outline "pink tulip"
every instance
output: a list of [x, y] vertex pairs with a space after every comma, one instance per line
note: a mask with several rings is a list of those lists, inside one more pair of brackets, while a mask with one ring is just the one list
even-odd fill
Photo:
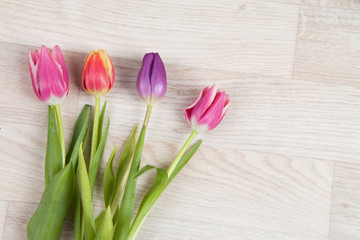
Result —
[[217, 91], [216, 85], [213, 85], [210, 89], [207, 87], [202, 90], [194, 101], [186, 108], [185, 113], [186, 118], [189, 123], [192, 127], [198, 131], [206, 131], [211, 130], [217, 126], [220, 123], [228, 109], [230, 101], [229, 96], [224, 92]]
[[68, 72], [66, 67], [64, 58], [60, 49], [59, 46], [56, 46], [52, 49], [50, 51], [43, 45], [40, 50], [36, 50], [33, 52], [29, 52], [29, 57], [28, 57], [33, 89], [36, 95], [41, 101], [45, 102], [50, 105], [55, 105], [60, 104], [63, 100], [68, 94], [69, 90], [69, 79]]

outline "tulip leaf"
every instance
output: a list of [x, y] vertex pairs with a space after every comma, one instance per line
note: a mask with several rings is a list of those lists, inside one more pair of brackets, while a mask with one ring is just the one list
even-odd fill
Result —
[[151, 170], [156, 169], [156, 167], [151, 165], [147, 165], [143, 167], [137, 172], [138, 173], [134, 176], [134, 180], [135, 179], [139, 177], [145, 173]]
[[78, 165], [79, 171], [79, 181], [81, 197], [83, 209], [83, 218], [84, 222], [85, 234], [86, 239], [90, 239], [90, 240], [94, 239], [95, 235], [95, 222], [93, 209], [92, 204], [92, 199], [90, 185], [85, 163], [85, 162], [82, 149], [82, 143], [79, 148], [79, 167]]
[[53, 177], [46, 187], [39, 204], [34, 214], [30, 220], [27, 227], [27, 236], [28, 240], [46, 240], [59, 239], [61, 234], [62, 228], [71, 202], [74, 189], [75, 176], [72, 164], [68, 164]]
[[114, 234], [113, 227], [112, 216], [110, 206], [109, 206], [106, 211], [104, 215], [97, 231], [95, 240], [109, 240], [113, 239], [113, 232]]
[[84, 138], [83, 145], [82, 146], [83, 152], [85, 152], [86, 144], [87, 144], [87, 140], [90, 128], [90, 124], [88, 122], [87, 127], [87, 128]]
[[51, 180], [63, 167], [62, 156], [62, 152], [60, 143], [58, 135], [56, 121], [55, 116], [55, 112], [54, 107], [53, 107], [49, 105], [48, 110], [48, 131], [47, 142], [45, 162], [45, 185], [46, 187]]
[[200, 146], [202, 142], [202, 140], [200, 140], [193, 146], [192, 146], [190, 150], [185, 153], [175, 167], [174, 171], [172, 173], [170, 177], [169, 175], [169, 181], [168, 179], [167, 186], [175, 177], [185, 166], [198, 149]]
[[95, 221], [96, 231], [97, 233], [97, 229], [98, 230], [103, 218], [105, 214], [105, 211], [103, 211], [96, 217]]
[[138, 139], [135, 150], [132, 163], [130, 169], [125, 188], [120, 208], [120, 212], [117, 221], [115, 229], [114, 239], [126, 240], [129, 232], [131, 223], [134, 206], [136, 185], [137, 181], [134, 177], [138, 171], [140, 163], [145, 137], [146, 128], [147, 127], [143, 126]]
[[104, 175], [103, 184], [103, 190], [105, 206], [107, 207], [110, 206], [112, 198], [114, 188], [115, 184], [115, 178], [113, 170], [113, 162], [116, 152], [117, 147], [116, 145], [110, 157], [106, 166]]
[[[157, 172], [156, 178], [155, 179], [152, 185], [144, 197], [141, 203], [137, 214], [131, 227], [127, 240], [131, 240], [135, 239], [135, 238], [150, 210], [158, 198], [167, 186], [168, 175], [166, 170], [161, 168], [156, 168]], [[154, 168], [146, 168], [150, 170]]]
[[103, 135], [102, 135], [100, 143], [96, 151], [94, 158], [90, 163], [89, 168], [89, 178], [91, 193], [91, 197], [92, 195], [96, 178], [98, 170], [103, 154], [105, 146], [108, 133], [109, 129], [109, 117], [108, 120], [106, 128]]
[[[79, 138], [81, 139], [80, 143], [82, 141], [84, 137], [80, 137], [81, 133], [83, 129], [84, 125], [88, 125], [89, 118], [91, 107], [90, 105], [85, 105], [79, 115], [74, 126], [73, 133], [71, 141], [66, 157], [66, 163], [68, 163], [70, 161], [71, 157], [77, 157], [78, 153], [77, 154], [78, 149], [78, 145], [76, 148], [76, 144], [78, 143]], [[73, 153], [75, 150], [76, 154], [74, 155]]]
[[121, 155], [118, 165], [115, 178], [116, 180], [112, 199], [111, 208], [113, 214], [114, 214], [125, 185], [130, 168], [136, 144], [136, 136], [137, 124], [136, 124], [132, 131], [132, 132], [126, 143], [122, 152]]
[[81, 204], [79, 188], [77, 180], [78, 180], [78, 176], [79, 168], [76, 172], [74, 186], [73, 203], [74, 201], [74, 240], [81, 240]]
[[100, 143], [102, 134], [103, 124], [104, 117], [107, 103], [106, 99], [105, 101], [100, 114], [98, 126], [98, 131], [97, 148]]

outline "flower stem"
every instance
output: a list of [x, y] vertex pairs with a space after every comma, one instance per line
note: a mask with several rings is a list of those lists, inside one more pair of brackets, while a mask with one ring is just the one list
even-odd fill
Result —
[[93, 123], [92, 141], [91, 144], [90, 161], [91, 163], [95, 155], [97, 148], [98, 126], [99, 116], [100, 102], [100, 98], [96, 97], [95, 100], [94, 118]]
[[147, 127], [149, 121], [152, 108], [152, 105], [151, 104], [147, 104], [147, 109], [146, 114], [145, 116], [143, 125], [146, 127]]
[[198, 133], [195, 129], [194, 129], [188, 139], [187, 139], [185, 143], [176, 157], [173, 161], [169, 168], [168, 167], [167, 173], [168, 171], [168, 176], [170, 177], [181, 158], [184, 154], [187, 149], [191, 143], [192, 141]]
[[59, 138], [62, 154], [63, 168], [65, 165], [65, 141], [64, 136], [63, 125], [60, 108], [60, 104], [55, 104], [57, 105], [54, 105], [56, 115], [57, 123]]

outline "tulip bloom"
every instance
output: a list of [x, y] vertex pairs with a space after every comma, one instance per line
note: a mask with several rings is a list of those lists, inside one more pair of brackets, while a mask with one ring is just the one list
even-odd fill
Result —
[[112, 63], [110, 58], [106, 51], [99, 49], [97, 52], [93, 50], [88, 55], [83, 67], [81, 75], [81, 79], [83, 88], [89, 93], [95, 97], [99, 98], [106, 94], [112, 87], [114, 83], [114, 71]]
[[198, 131], [206, 131], [211, 130], [217, 126], [220, 123], [228, 109], [230, 101], [228, 95], [224, 92], [217, 91], [216, 85], [213, 85], [210, 89], [207, 87], [202, 90], [194, 101], [186, 108], [185, 113], [186, 118], [189, 123], [192, 127]]
[[163, 62], [158, 53], [148, 53], [144, 55], [142, 65], [137, 78], [137, 90], [139, 97], [143, 99], [147, 104], [151, 104], [156, 102], [160, 100], [165, 96], [167, 88], [167, 80], [165, 68]]
[[45, 46], [42, 46], [40, 50], [35, 50], [34, 52], [30, 52], [28, 57], [33, 89], [36, 95], [41, 101], [45, 102], [50, 105], [55, 105], [60, 104], [63, 100], [68, 94], [69, 90], [69, 79], [68, 72], [66, 67], [64, 58], [60, 49], [59, 46], [55, 46], [54, 48], [49, 51]]

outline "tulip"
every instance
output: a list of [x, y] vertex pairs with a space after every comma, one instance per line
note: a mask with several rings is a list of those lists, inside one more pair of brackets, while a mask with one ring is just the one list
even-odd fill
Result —
[[106, 94], [112, 87], [114, 83], [114, 71], [112, 63], [110, 58], [106, 51], [99, 49], [96, 53], [94, 50], [90, 52], [84, 64], [81, 75], [81, 79], [83, 88], [90, 94], [97, 98], [99, 98]]
[[186, 108], [185, 112], [185, 116], [187, 120], [192, 127], [198, 131], [206, 131], [214, 129], [221, 121], [224, 117], [228, 109], [230, 101], [228, 96], [225, 92], [221, 92], [217, 90], [216, 85], [213, 85], [210, 89], [207, 87], [202, 90], [194, 101]]
[[147, 104], [155, 103], [160, 100], [165, 96], [167, 88], [167, 81], [165, 67], [158, 53], [148, 53], [144, 55], [142, 65], [137, 78], [137, 90], [139, 97], [143, 99]]
[[98, 145], [98, 129], [102, 130], [102, 126], [99, 126], [99, 120], [100, 98], [106, 94], [112, 87], [114, 83], [114, 69], [110, 58], [106, 51], [99, 49], [97, 52], [93, 50], [90, 52], [86, 59], [82, 70], [81, 77], [82, 86], [87, 92], [95, 97], [95, 103], [94, 116], [92, 138], [91, 142], [90, 161], [90, 165], [91, 167]]
[[45, 102], [50, 105], [56, 105], [61, 103], [68, 94], [69, 90], [69, 79], [68, 72], [66, 67], [64, 58], [60, 49], [59, 46], [56, 46], [52, 49], [50, 51], [43, 45], [40, 50], [35, 50], [34, 52], [30, 52], [28, 57], [33, 89], [36, 95], [41, 101]]

